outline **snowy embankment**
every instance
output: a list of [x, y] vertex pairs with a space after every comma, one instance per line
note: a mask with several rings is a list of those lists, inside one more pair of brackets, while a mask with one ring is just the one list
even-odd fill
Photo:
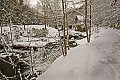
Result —
[[68, 55], [65, 57], [62, 56], [56, 60], [48, 70], [43, 74], [36, 79], [39, 80], [120, 80], [120, 45], [120, 33], [112, 29], [105, 29], [101, 28], [100, 31], [100, 33], [96, 33], [96, 34], [93, 40], [90, 44], [83, 44], [78, 46], [74, 48], [69, 51], [68, 50]]

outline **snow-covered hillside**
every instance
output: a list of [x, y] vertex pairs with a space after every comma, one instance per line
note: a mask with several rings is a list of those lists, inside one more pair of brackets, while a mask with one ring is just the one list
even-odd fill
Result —
[[46, 72], [37, 78], [37, 80], [120, 80], [120, 60], [120, 31], [115, 30], [111, 29], [107, 29], [101, 28], [99, 33], [96, 33], [94, 38], [92, 42], [89, 44], [82, 44], [68, 51], [68, 55], [65, 57], [62, 56], [55, 61], [52, 65]]

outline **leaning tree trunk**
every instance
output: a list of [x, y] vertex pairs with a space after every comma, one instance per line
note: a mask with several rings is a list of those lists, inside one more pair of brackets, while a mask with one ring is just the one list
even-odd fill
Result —
[[87, 42], [89, 43], [89, 36], [88, 32], [87, 19], [87, 0], [85, 0], [85, 26], [87, 38]]

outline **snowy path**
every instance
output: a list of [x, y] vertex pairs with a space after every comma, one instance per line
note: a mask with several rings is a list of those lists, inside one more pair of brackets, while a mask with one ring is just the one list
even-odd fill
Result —
[[[120, 73], [120, 67], [119, 69], [120, 65], [120, 58], [119, 60], [120, 56], [120, 33], [112, 29], [110, 29], [108, 30], [110, 31], [106, 30], [100, 33], [104, 33], [105, 32], [106, 34], [105, 36], [105, 33], [103, 37], [103, 35], [99, 36], [100, 38], [99, 40], [101, 41], [94, 41], [94, 43], [92, 43], [94, 47], [98, 49], [97, 51], [99, 51], [102, 57], [100, 61], [101, 65], [99, 65], [97, 69], [93, 70], [96, 72], [97, 75], [97, 70], [101, 70], [99, 71], [104, 70], [101, 72], [105, 72], [104, 75], [109, 74], [106, 76], [110, 76], [106, 78], [106, 79], [102, 77], [99, 78], [103, 78], [99, 80], [119, 80], [120, 75], [119, 71]], [[102, 68], [100, 67], [103, 66]]]
[[94, 36], [98, 36], [89, 44], [83, 44], [78, 46], [78, 47], [72, 49], [67, 53], [69, 53], [66, 57], [62, 57], [62, 56], [55, 61], [49, 70], [44, 73], [44, 74], [37, 78], [39, 79], [36, 80], [120, 80], [120, 33], [115, 31], [116, 30], [109, 29], [105, 29], [101, 28], [100, 33], [98, 33]]

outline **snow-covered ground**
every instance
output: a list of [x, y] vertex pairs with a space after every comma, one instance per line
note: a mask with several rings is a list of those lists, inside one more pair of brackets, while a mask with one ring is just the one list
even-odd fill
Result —
[[[33, 27], [35, 29], [40, 29], [44, 28], [44, 25], [26, 25], [25, 28], [27, 30], [24, 30], [24, 26], [22, 25], [12, 25], [12, 34], [13, 38], [12, 36], [14, 44], [19, 45], [21, 45], [30, 46], [28, 45], [33, 46], [40, 46], [38, 47], [44, 46], [49, 42], [54, 42], [58, 39], [57, 35], [58, 37], [58, 30], [54, 28], [50, 27], [47, 27], [48, 33], [48, 35], [45, 35], [49, 38], [41, 37], [42, 38], [29, 37], [29, 40], [27, 36], [28, 35], [27, 31], [30, 30], [32, 32]], [[20, 31], [24, 32], [23, 35], [24, 36], [18, 36], [21, 37], [17, 40], [19, 41], [15, 41], [15, 39], [16, 31], [13, 29], [17, 28], [18, 30], [18, 31], [22, 32]], [[3, 33], [6, 34], [4, 33], [8, 34], [8, 31], [10, 33], [10, 28], [9, 26], [4, 26], [2, 29]], [[9, 37], [10, 40], [11, 34], [10, 34], [9, 34], [8, 38]], [[41, 41], [41, 39], [43, 40], [47, 40], [45, 41]], [[1, 28], [0, 30], [1, 32]]]
[[[68, 55], [65, 57], [62, 56], [57, 59], [47, 71], [37, 78], [37, 80], [120, 80], [120, 31], [115, 30], [111, 29], [107, 29], [101, 28], [99, 33], [93, 34], [92, 42], [88, 44], [89, 43], [85, 43], [78, 46], [68, 51]], [[85, 41], [80, 41], [83, 42]]]
[[[35, 37], [31, 37], [32, 34], [35, 34], [33, 33], [31, 33], [31, 34], [31, 35], [26, 32], [31, 31], [32, 32], [32, 30], [33, 28], [36, 29], [40, 30], [44, 28], [46, 26], [42, 25], [25, 25], [25, 29], [24, 31], [24, 26], [22, 25], [12, 25], [11, 30], [12, 28], [12, 37], [14, 45], [18, 45], [31, 46], [37, 46], [41, 47], [46, 45], [47, 43], [51, 42], [55, 42], [59, 40], [58, 34], [58, 30], [54, 28], [50, 27], [46, 27], [48, 31], [48, 35], [47, 33], [46, 38], [44, 37], [39, 37], [41, 38]], [[8, 33], [8, 40], [10, 40], [11, 36], [10, 31], [10, 27], [9, 26], [5, 26], [2, 28], [3, 34], [7, 35]], [[85, 33], [77, 32], [79, 31], [69, 30], [69, 33], [70, 35], [81, 34], [85, 36]], [[81, 44], [82, 41], [85, 41], [85, 39], [83, 40], [77, 40], [75, 41], [79, 44]], [[17, 39], [17, 42], [15, 36], [17, 33], [19, 35], [19, 39]], [[62, 36], [63, 34], [62, 30], [60, 35]], [[20, 32], [22, 32], [22, 36], [20, 36]], [[28, 37], [29, 34], [29, 39]], [[1, 28], [0, 30], [1, 32]], [[43, 40], [45, 41], [42, 41]]]
[[[56, 30], [56, 29], [51, 27], [47, 27], [48, 32], [48, 36], [56, 36], [58, 34], [58, 30]], [[26, 29], [27, 28], [32, 30], [32, 28], [39, 29], [45, 28], [45, 25], [26, 25]], [[23, 26], [20, 27], [23, 28]]]

